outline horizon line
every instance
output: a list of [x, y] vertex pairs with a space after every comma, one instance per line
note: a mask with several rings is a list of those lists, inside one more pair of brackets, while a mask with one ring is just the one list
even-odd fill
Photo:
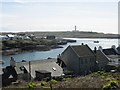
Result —
[[93, 33], [97, 33], [110, 34], [120, 34], [120, 33], [110, 33], [108, 32], [104, 33], [106, 32], [102, 32], [90, 31], [82, 31], [76, 30], [78, 31], [73, 30], [69, 30], [69, 31], [68, 30], [60, 31], [61, 30], [57, 31], [53, 30], [49, 31], [50, 30], [46, 31], [47, 30], [43, 31], [45, 30], [39, 31], [35, 30], [37, 31], [29, 30], [31, 31], [1, 31], [1, 33], [20, 33], [33, 32], [85, 32], [88, 33], [86, 32]]

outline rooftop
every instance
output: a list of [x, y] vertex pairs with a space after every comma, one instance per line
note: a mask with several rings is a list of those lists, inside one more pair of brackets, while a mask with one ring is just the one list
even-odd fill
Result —
[[76, 53], [78, 55], [81, 57], [90, 56], [94, 56], [94, 52], [87, 46], [89, 45], [77, 45], [75, 46], [71, 46], [72, 48]]
[[120, 55], [107, 55], [109, 58], [114, 59], [120, 59]]
[[103, 49], [103, 51], [105, 54], [106, 55], [117, 55], [119, 53], [115, 53], [117, 52], [112, 48], [107, 48], [109, 49]]
[[[34, 79], [35, 77], [35, 71], [42, 71], [40, 70], [51, 72], [51, 76], [61, 76], [63, 73], [63, 69], [55, 62], [58, 60], [54, 59], [45, 59], [47, 60], [42, 60], [32, 61], [30, 62], [31, 70], [31, 75]], [[21, 66], [24, 66], [27, 71], [29, 72], [29, 62], [19, 62], [21, 63], [17, 63], [16, 69], [18, 74], [22, 72], [20, 69]]]

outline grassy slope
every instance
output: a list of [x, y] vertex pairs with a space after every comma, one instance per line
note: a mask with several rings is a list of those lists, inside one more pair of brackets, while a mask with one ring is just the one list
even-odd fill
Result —
[[94, 73], [89, 75], [77, 77], [70, 80], [62, 81], [63, 82], [59, 82], [56, 84], [52, 86], [55, 88], [101, 88], [104, 87], [102, 86], [106, 84], [111, 80], [117, 80], [119, 83], [119, 89], [120, 87], [120, 73], [118, 74], [113, 74], [105, 73], [101, 74], [101, 75], [97, 73]]
[[[118, 81], [119, 87], [120, 89], [120, 73], [113, 73], [115, 74], [100, 72], [101, 73], [96, 72], [98, 73], [94, 73], [84, 76], [80, 76], [73, 78], [63, 78], [65, 79], [61, 81], [57, 81], [57, 82], [56, 84], [52, 84], [52, 87], [55, 88], [101, 88], [111, 80], [113, 80]], [[22, 81], [19, 85], [15, 86], [16, 85], [11, 85], [6, 88], [28, 88], [28, 84], [29, 83], [25, 82]], [[40, 81], [36, 81], [33, 83], [36, 83], [38, 88], [42, 87], [45, 88], [50, 88], [50, 82], [47, 82], [47, 84], [43, 86], [41, 86]]]

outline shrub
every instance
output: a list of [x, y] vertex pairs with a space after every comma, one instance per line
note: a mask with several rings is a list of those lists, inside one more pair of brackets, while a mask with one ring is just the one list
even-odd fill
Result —
[[111, 86], [113, 87], [114, 86], [118, 87], [118, 81], [114, 80], [115, 81], [110, 81]]
[[103, 71], [98, 71], [97, 74], [102, 75], [106, 73]]
[[30, 88], [36, 88], [37, 87], [36, 83], [30, 82], [28, 84], [29, 89]]
[[41, 81], [41, 86], [43, 86], [47, 85], [47, 82], [43, 81]]
[[102, 79], [105, 79], [105, 76], [101, 76]]
[[63, 78], [62, 81], [72, 80], [71, 79], [71, 78]]
[[114, 81], [111, 80], [110, 82], [103, 86], [103, 90], [109, 90], [113, 88], [117, 88], [118, 86], [118, 81], [114, 80]]
[[58, 82], [56, 80], [52, 79], [51, 82], [52, 84], [56, 84]]
[[103, 86], [103, 90], [108, 90], [112, 88], [110, 84], [107, 84]]

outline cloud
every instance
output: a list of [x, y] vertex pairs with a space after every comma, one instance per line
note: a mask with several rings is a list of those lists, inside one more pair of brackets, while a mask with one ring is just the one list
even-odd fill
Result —
[[22, 4], [26, 2], [25, 0], [14, 0], [15, 3], [19, 3]]

